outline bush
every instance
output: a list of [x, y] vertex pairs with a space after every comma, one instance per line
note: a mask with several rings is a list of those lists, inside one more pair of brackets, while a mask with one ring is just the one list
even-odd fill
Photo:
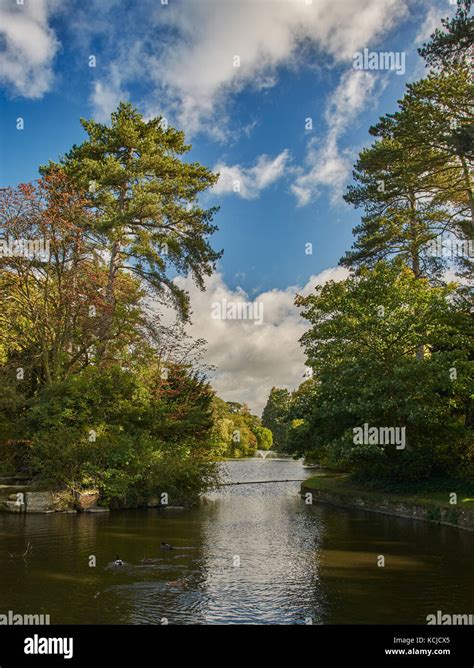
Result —
[[[175, 384], [186, 385], [187, 393], [159, 393], [147, 378], [147, 384], [137, 374], [114, 367], [107, 371], [91, 368], [63, 382], [46, 387], [35, 399], [28, 414], [27, 427], [31, 435], [27, 458], [29, 467], [42, 482], [54, 488], [66, 488], [78, 491], [91, 488], [98, 489], [103, 500], [114, 507], [142, 505], [160, 490], [166, 491], [172, 500], [178, 496], [189, 502], [194, 501], [197, 495], [215, 482], [216, 476], [215, 466], [209, 462], [208, 417], [205, 386], [197, 380], [180, 372]], [[173, 429], [173, 424], [178, 420], [180, 429]]]
[[8, 476], [16, 474], [31, 474], [31, 469], [29, 459], [31, 442], [26, 440], [10, 440], [0, 443], [0, 475]]

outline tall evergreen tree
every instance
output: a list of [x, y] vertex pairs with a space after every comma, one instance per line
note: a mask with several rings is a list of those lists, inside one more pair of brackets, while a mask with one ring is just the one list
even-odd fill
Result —
[[382, 135], [399, 137], [406, 149], [416, 152], [423, 187], [435, 197], [435, 202], [448, 203], [452, 210], [454, 223], [464, 231], [469, 231], [470, 223], [474, 224], [474, 209], [472, 172], [470, 168], [474, 155], [474, 117], [472, 101], [474, 97], [474, 86], [471, 74], [466, 66], [456, 66], [445, 71], [430, 74], [424, 79], [407, 85], [407, 93], [400, 102], [399, 109], [395, 114], [386, 116], [383, 120]]
[[372, 146], [362, 151], [354, 170], [355, 185], [350, 186], [344, 199], [357, 207], [363, 207], [365, 212], [362, 222], [354, 231], [356, 238], [353, 249], [344, 256], [342, 263], [348, 266], [372, 265], [375, 261], [400, 254], [417, 275], [437, 274], [443, 265], [442, 258], [430, 256], [423, 252], [428, 242], [446, 232], [468, 240], [474, 223], [474, 207], [472, 189], [472, 175], [469, 168], [472, 146], [470, 139], [473, 127], [472, 98], [474, 89], [466, 67], [457, 66], [444, 73], [432, 73], [425, 79], [407, 86], [407, 93], [400, 102], [398, 111], [384, 116], [369, 132], [377, 139]]
[[[74, 146], [61, 162], [67, 172], [88, 195], [89, 206], [96, 211], [100, 222], [94, 232], [100, 234], [109, 262], [106, 296], [112, 310], [115, 302], [114, 292], [118, 273], [124, 268], [138, 275], [143, 282], [163, 297], [170, 296], [181, 315], [186, 318], [189, 312], [188, 295], [173, 282], [169, 269], [184, 275], [191, 274], [199, 287], [203, 289], [204, 276], [211, 274], [221, 253], [213, 251], [206, 238], [217, 229], [211, 222], [217, 208], [203, 209], [198, 202], [198, 196], [216, 183], [219, 176], [197, 162], [185, 162], [182, 157], [192, 148], [185, 143], [184, 134], [171, 127], [160, 117], [147, 120], [129, 103], [121, 103], [111, 117], [110, 126], [82, 118], [81, 122], [89, 138], [79, 146]], [[51, 164], [42, 170], [51, 170]]]
[[418, 162], [416, 149], [410, 151], [401, 138], [394, 134], [387, 136], [385, 118], [380, 124], [371, 129], [372, 134], [379, 137], [385, 134], [370, 147], [361, 152], [354, 170], [355, 185], [349, 187], [345, 200], [357, 207], [362, 207], [365, 213], [360, 224], [354, 230], [356, 239], [351, 250], [341, 260], [341, 264], [348, 266], [374, 265], [377, 261], [399, 255], [417, 276], [425, 275], [433, 271], [433, 258], [424, 258], [423, 250], [427, 243], [441, 233], [447, 224], [448, 215], [444, 207], [434, 205], [433, 198], [425, 189], [421, 176], [422, 167]]

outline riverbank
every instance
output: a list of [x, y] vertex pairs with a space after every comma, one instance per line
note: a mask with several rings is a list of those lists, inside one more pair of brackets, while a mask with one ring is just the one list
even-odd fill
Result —
[[120, 506], [111, 507], [105, 500], [101, 499], [99, 490], [93, 489], [74, 491], [67, 489], [47, 489], [41, 483], [32, 481], [26, 476], [0, 477], [0, 512], [36, 514], [72, 513], [104, 513], [113, 510], [141, 509], [154, 508], [165, 510], [183, 509], [194, 504], [197, 500], [186, 498], [185, 494], [175, 497], [171, 502], [166, 495], [160, 494], [151, 495], [140, 504], [128, 503], [124, 500]]
[[474, 498], [459, 494], [453, 496], [453, 492], [428, 492], [416, 494], [389, 493], [381, 491], [369, 490], [350, 481], [348, 476], [344, 474], [333, 475], [322, 473], [303, 482], [301, 486], [301, 495], [312, 493], [312, 502], [317, 501], [347, 508], [360, 509], [368, 511], [424, 521], [474, 531]]

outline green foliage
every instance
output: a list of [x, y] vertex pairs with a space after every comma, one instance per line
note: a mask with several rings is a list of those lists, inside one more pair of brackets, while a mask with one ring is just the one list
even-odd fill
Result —
[[268, 450], [272, 447], [273, 441], [272, 432], [261, 425], [261, 421], [258, 417], [251, 414], [246, 405], [235, 402], [225, 402], [216, 395], [213, 399], [213, 419], [214, 425], [212, 430], [213, 448], [215, 455], [219, 457], [250, 457], [254, 455], [257, 449]]
[[311, 451], [313, 414], [317, 395], [317, 385], [313, 379], [309, 379], [305, 381], [292, 393], [285, 419], [288, 429], [287, 445], [286, 448], [288, 452], [300, 456], [304, 455], [306, 461], [317, 461], [317, 453]]
[[[183, 318], [188, 316], [188, 296], [172, 279], [170, 268], [182, 275], [191, 275], [203, 290], [204, 277], [211, 274], [221, 253], [212, 250], [206, 238], [217, 229], [211, 222], [217, 208], [203, 209], [198, 202], [198, 196], [216, 183], [218, 176], [197, 162], [186, 162], [181, 158], [192, 148], [185, 143], [184, 133], [166, 125], [165, 119], [159, 117], [146, 121], [131, 104], [122, 102], [112, 115], [110, 126], [83, 119], [81, 123], [89, 138], [79, 146], [74, 146], [62, 161], [63, 167], [81, 190], [87, 193], [89, 208], [100, 213], [93, 229], [104, 241], [105, 249], [110, 254], [107, 299], [114, 305], [115, 278], [120, 268], [126, 267], [154, 290], [157, 295], [170, 296]], [[43, 173], [48, 173], [54, 165], [43, 167]]]
[[[448, 262], [428, 251], [427, 244], [439, 238], [467, 241], [472, 237], [474, 206], [471, 169], [473, 138], [473, 86], [469, 60], [474, 38], [471, 0], [458, 0], [455, 18], [442, 20], [443, 30], [438, 29], [420, 51], [431, 69], [425, 78], [408, 84], [395, 113], [384, 115], [370, 131], [376, 142], [361, 152], [354, 170], [354, 184], [349, 187], [345, 200], [364, 211], [361, 222], [354, 230], [355, 243], [340, 261], [353, 272], [347, 280], [316, 288], [315, 294], [296, 299], [311, 327], [302, 339], [315, 380], [293, 392], [286, 418], [289, 451], [350, 472], [352, 476], [381, 486], [418, 485], [430, 480], [465, 480], [472, 490], [474, 465], [473, 418], [473, 344], [469, 287], [446, 283], [444, 270], [454, 265], [460, 277], [472, 274], [472, 259], [461, 255]], [[365, 425], [406, 429], [406, 448], [355, 439], [354, 430]]]
[[195, 500], [197, 493], [215, 479], [215, 468], [211, 461], [209, 439], [211, 394], [208, 386], [181, 367], [172, 368], [165, 383], [150, 372], [140, 374], [114, 366], [106, 370], [90, 367], [62, 382], [45, 386], [29, 404], [29, 410], [24, 413], [20, 425], [22, 434], [28, 437], [28, 469], [45, 484], [72, 489], [97, 488], [103, 498], [113, 505], [138, 505], [159, 491], [166, 491], [172, 499], [178, 495], [187, 497], [187, 502]]
[[472, 4], [472, 0], [457, 0], [457, 10], [455, 15], [452, 19], [446, 18], [441, 20], [444, 30], [437, 28], [431, 36], [430, 41], [424, 44], [419, 51], [420, 55], [426, 60], [427, 65], [434, 67], [457, 64], [465, 62], [468, 58], [474, 44], [474, 17], [470, 15]]
[[253, 430], [256, 436], [257, 440], [257, 448], [263, 450], [267, 451], [271, 449], [273, 444], [273, 435], [270, 429], [262, 426], [256, 426]]
[[262, 425], [272, 431], [275, 449], [282, 451], [286, 450], [287, 440], [287, 436], [288, 426], [286, 422], [287, 411], [289, 407], [290, 395], [289, 390], [273, 387], [267, 401], [262, 414]]
[[[419, 279], [399, 262], [394, 264], [378, 263], [373, 270], [362, 269], [359, 274], [339, 283], [332, 282], [316, 289], [316, 293], [296, 301], [303, 307], [303, 315], [313, 327], [301, 338], [316, 380], [305, 397], [294, 397], [291, 418], [305, 420], [292, 426], [292, 449], [298, 454], [316, 452], [323, 463], [363, 473], [366, 477], [420, 480], [442, 471], [451, 473], [466, 468], [473, 460], [474, 450], [468, 421], [473, 370], [469, 311], [466, 304], [456, 303], [452, 298], [456, 286], [432, 288], [426, 280]], [[393, 445], [354, 444], [353, 429], [365, 423], [378, 427], [406, 427], [406, 449], [397, 450]], [[423, 348], [423, 359], [417, 354]]]
[[0, 201], [3, 234], [17, 238], [46, 238], [50, 243], [50, 258], [0, 257], [0, 465], [3, 471], [25, 470], [43, 484], [77, 490], [97, 487], [103, 500], [115, 506], [140, 504], [159, 490], [189, 501], [216, 481], [212, 436], [212, 393], [197, 365], [203, 341], [190, 341], [180, 327], [165, 327], [149, 300], [174, 304], [181, 319], [188, 316], [188, 296], [173, 279], [179, 274], [192, 276], [201, 289], [220, 255], [211, 248], [207, 239], [216, 229], [211, 220], [218, 209], [203, 209], [198, 198], [217, 181], [218, 176], [198, 163], [185, 160], [189, 149], [182, 132], [166, 127], [160, 117], [146, 121], [130, 104], [121, 103], [108, 125], [82, 120], [88, 138], [79, 146], [74, 146], [59, 165], [52, 163], [41, 169], [43, 177], [37, 183], [1, 190]]
[[419, 275], [436, 276], [446, 263], [426, 253], [427, 244], [443, 234], [451, 234], [468, 239], [474, 214], [472, 198], [472, 179], [468, 167], [468, 156], [473, 124], [472, 101], [474, 89], [468, 68], [460, 66], [447, 72], [430, 73], [426, 79], [407, 85], [407, 93], [399, 103], [398, 112], [384, 116], [370, 131], [376, 138], [375, 143], [361, 152], [354, 171], [355, 185], [349, 186], [346, 201], [365, 210], [361, 224], [354, 229], [356, 239], [352, 249], [340, 261], [347, 266], [371, 266], [380, 259], [399, 256]]
[[[363, 207], [364, 213], [361, 224], [354, 229], [355, 244], [340, 261], [349, 267], [372, 266], [379, 260], [399, 256], [418, 274], [438, 280], [445, 261], [426, 252], [426, 244], [442, 235], [467, 241], [471, 239], [474, 222], [472, 167], [474, 136], [472, 53], [474, 42], [474, 18], [471, 14], [472, 0], [458, 0], [455, 17], [442, 20], [442, 29], [437, 29], [419, 51], [430, 68], [427, 76], [421, 80], [409, 83], [395, 113], [387, 114], [369, 131], [377, 140], [361, 152], [354, 171], [355, 184], [350, 186], [345, 200], [357, 207]], [[462, 255], [455, 259], [463, 275], [472, 272], [472, 259]]]

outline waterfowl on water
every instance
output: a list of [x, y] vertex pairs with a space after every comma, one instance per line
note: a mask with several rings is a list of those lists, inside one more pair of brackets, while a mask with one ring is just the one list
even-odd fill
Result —
[[116, 566], [123, 566], [124, 564], [123, 560], [119, 558], [119, 557], [117, 554], [114, 564]]
[[166, 550], [172, 550], [173, 548], [170, 544], [163, 542], [161, 544], [161, 549]]
[[180, 579], [180, 580], [171, 581], [167, 583], [167, 586], [181, 587], [185, 586], [186, 583], [185, 583], [184, 579]]
[[154, 564], [157, 560], [153, 558], [145, 557], [141, 560], [142, 565], [143, 564]]

